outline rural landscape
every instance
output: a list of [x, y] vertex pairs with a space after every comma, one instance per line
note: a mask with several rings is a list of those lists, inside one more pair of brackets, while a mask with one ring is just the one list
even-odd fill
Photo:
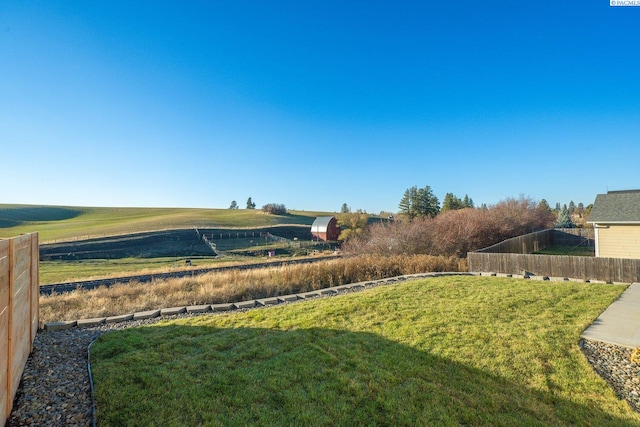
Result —
[[31, 0], [0, 2], [0, 333], [0, 427], [259, 426], [640, 426], [640, 81], [632, 71], [640, 68], [639, 0], [528, 2], [482, 1], [334, 1], [117, 1]]
[[[165, 425], [271, 425], [335, 425], [576, 425], [640, 425], [640, 413], [594, 370], [579, 344], [581, 332], [626, 288], [618, 284], [530, 281], [509, 277], [468, 276], [467, 253], [537, 230], [581, 224], [589, 211], [572, 203], [556, 211], [543, 202], [523, 197], [477, 208], [452, 195], [436, 211], [420, 210], [415, 194], [404, 201], [395, 215], [370, 215], [343, 207], [341, 212], [286, 211], [275, 214], [260, 209], [171, 209], [62, 207], [0, 205], [1, 234], [6, 237], [38, 230], [40, 237], [40, 289], [71, 282], [75, 288], [40, 294], [40, 326], [70, 325], [85, 319], [100, 321], [70, 330], [99, 330], [107, 319], [119, 319], [110, 334], [98, 333], [90, 354], [94, 384], [98, 425], [152, 425], [160, 418]], [[219, 308], [203, 315], [193, 312], [135, 322], [126, 313], [148, 313], [174, 307], [205, 307]], [[331, 243], [313, 236], [315, 218], [338, 218], [340, 239]], [[539, 253], [593, 257], [593, 247], [586, 238], [576, 244], [549, 246]], [[227, 311], [234, 304], [239, 308], [244, 300], [264, 308]], [[47, 339], [66, 332], [46, 331], [39, 332]]]

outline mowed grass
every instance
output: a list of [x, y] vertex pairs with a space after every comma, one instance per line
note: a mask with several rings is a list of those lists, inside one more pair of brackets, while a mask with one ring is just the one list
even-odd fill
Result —
[[615, 285], [534, 282], [515, 279], [459, 276], [428, 279], [375, 288], [358, 293], [233, 314], [220, 314], [168, 321], [102, 335], [90, 352], [95, 385], [99, 426], [142, 425], [208, 425], [212, 426], [283, 425], [338, 426], [369, 425], [640, 425], [640, 415], [632, 411], [593, 371], [578, 347], [579, 335], [625, 288]]
[[40, 242], [81, 238], [85, 238], [152, 230], [197, 227], [252, 227], [285, 224], [294, 224], [311, 225], [317, 215], [333, 215], [326, 213], [299, 211], [291, 211], [286, 215], [267, 215], [259, 209], [247, 210], [179, 208], [136, 208], [78, 207], [58, 207], [15, 205], [0, 205], [0, 238], [7, 238], [30, 232], [39, 232]]

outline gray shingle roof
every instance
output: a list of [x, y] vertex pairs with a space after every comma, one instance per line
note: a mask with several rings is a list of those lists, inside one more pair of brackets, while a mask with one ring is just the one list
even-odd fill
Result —
[[640, 190], [630, 190], [626, 191], [611, 191], [606, 194], [597, 194], [588, 222], [593, 223], [635, 222], [640, 224]]

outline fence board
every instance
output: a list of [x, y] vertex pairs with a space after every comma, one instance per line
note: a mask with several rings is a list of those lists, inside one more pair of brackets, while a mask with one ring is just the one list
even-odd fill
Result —
[[9, 414], [11, 407], [11, 402], [8, 395], [9, 390], [8, 383], [9, 355], [8, 342], [9, 338], [9, 287], [10, 279], [9, 275], [10, 271], [9, 246], [9, 240], [0, 240], [0, 425], [3, 425]]
[[30, 321], [31, 325], [30, 344], [29, 352], [33, 351], [33, 344], [39, 325], [39, 287], [40, 283], [39, 278], [39, 235], [36, 233], [31, 233], [30, 274], [31, 279], [30, 284]]

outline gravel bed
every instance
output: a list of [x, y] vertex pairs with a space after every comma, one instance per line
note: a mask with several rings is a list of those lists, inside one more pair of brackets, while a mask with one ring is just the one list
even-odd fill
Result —
[[[155, 323], [161, 319], [189, 317], [214, 314], [183, 314], [175, 316], [107, 324], [89, 328], [73, 328], [61, 331], [38, 331], [35, 338], [33, 351], [27, 362], [7, 426], [92, 426], [93, 420], [90, 384], [87, 367], [88, 362], [87, 351], [89, 344], [103, 334], [115, 330]], [[596, 372], [611, 386], [619, 398], [626, 400], [633, 409], [640, 412], [640, 365], [630, 362], [631, 349], [584, 339], [581, 343], [583, 353]], [[337, 293], [354, 292], [354, 289]], [[365, 288], [374, 287], [368, 284]]]
[[631, 357], [632, 349], [602, 342], [587, 340], [583, 340], [582, 345], [582, 350], [590, 364], [591, 364], [597, 374], [601, 376], [609, 385], [620, 399], [624, 399], [635, 411], [640, 412], [640, 365], [631, 362]]
[[[84, 427], [93, 425], [93, 413], [90, 382], [88, 372], [88, 346], [101, 335], [116, 330], [152, 324], [162, 320], [211, 315], [218, 315], [210, 312], [207, 313], [187, 313], [171, 316], [164, 316], [151, 319], [104, 324], [98, 326], [85, 328], [76, 327], [59, 331], [39, 330], [34, 340], [32, 352], [28, 358], [6, 427], [28, 426], [37, 427], [47, 426]], [[392, 280], [366, 284], [361, 290], [397, 281]], [[336, 295], [360, 291], [347, 289], [332, 294]], [[243, 312], [250, 309], [235, 309], [233, 313]], [[296, 303], [305, 300], [299, 300], [294, 302], [284, 302], [277, 305]], [[333, 295], [312, 297], [314, 298], [327, 298]], [[251, 309], [268, 309], [268, 307], [257, 307]]]
[[27, 361], [13, 407], [6, 426], [92, 426], [93, 422], [91, 391], [88, 373], [88, 364], [87, 349], [90, 343], [106, 332], [127, 327], [140, 326], [144, 321], [132, 321], [118, 324], [104, 324], [98, 327], [86, 328], [76, 328], [60, 331], [39, 330], [36, 335], [32, 352]]

